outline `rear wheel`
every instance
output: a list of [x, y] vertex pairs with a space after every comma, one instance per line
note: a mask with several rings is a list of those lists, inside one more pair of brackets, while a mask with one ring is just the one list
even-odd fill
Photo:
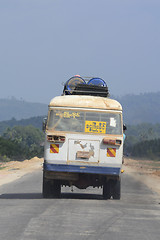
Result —
[[50, 198], [52, 193], [52, 185], [50, 180], [49, 182], [49, 180], [45, 178], [44, 173], [43, 174], [43, 185], [42, 192], [43, 198]]
[[43, 185], [42, 192], [43, 198], [59, 198], [61, 193], [61, 188], [60, 181], [58, 180], [52, 180], [48, 179], [45, 177], [45, 173], [43, 173]]
[[52, 194], [54, 198], [60, 198], [61, 192], [61, 188], [60, 181], [58, 180], [53, 180], [53, 190], [52, 188], [53, 193], [54, 194]]
[[112, 195], [113, 199], [120, 200], [121, 196], [121, 179], [116, 179], [118, 180], [114, 180], [112, 184]]
[[103, 199], [107, 199], [106, 200], [111, 198], [111, 182], [110, 181], [106, 181], [105, 183], [104, 181], [103, 188]]

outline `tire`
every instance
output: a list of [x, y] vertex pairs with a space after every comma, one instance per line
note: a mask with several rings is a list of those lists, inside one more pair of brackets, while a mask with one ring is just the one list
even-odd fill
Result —
[[111, 182], [110, 181], [106, 181], [105, 183], [104, 181], [103, 188], [103, 199], [105, 199], [106, 200], [111, 198]]
[[121, 179], [116, 179], [118, 180], [114, 180], [112, 184], [112, 195], [113, 199], [118, 200], [120, 200], [121, 196]]
[[52, 189], [52, 185], [51, 181], [47, 180], [44, 175], [45, 175], [43, 172], [43, 183], [42, 192], [43, 198], [50, 198], [51, 197]]
[[61, 186], [59, 181], [57, 180], [49, 180], [45, 178], [45, 172], [43, 172], [43, 183], [42, 192], [43, 198], [59, 198], [61, 193]]
[[53, 198], [60, 198], [61, 192], [61, 188], [60, 181], [58, 180], [53, 180], [53, 184], [52, 193]]

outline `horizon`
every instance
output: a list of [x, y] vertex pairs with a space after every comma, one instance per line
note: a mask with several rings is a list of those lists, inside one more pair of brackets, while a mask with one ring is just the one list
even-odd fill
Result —
[[[51, 99], [57, 96], [59, 96], [62, 94], [54, 96], [49, 100], [49, 102], [35, 102], [27, 100], [22, 98], [18, 98], [14, 96], [10, 96], [5, 98], [0, 98], [0, 102], [1, 100], [18, 101], [29, 103], [40, 104], [49, 104], [49, 103]], [[110, 95], [109, 98], [121, 98], [131, 96], [138, 96], [154, 94], [160, 94], [160, 91], [156, 91], [158, 92], [146, 92], [137, 94], [131, 93], [126, 94], [122, 95], [116, 95], [110, 94], [110, 92], [109, 93]]]
[[[140, 123], [160, 123], [160, 107], [159, 109], [160, 92], [156, 92], [158, 93], [147, 93], [136, 95], [132, 94], [123, 96], [122, 98], [118, 97], [111, 96], [110, 98], [117, 100], [122, 106], [123, 110], [123, 118], [125, 123], [127, 124], [136, 125]], [[28, 119], [32, 117], [41, 116], [47, 116], [48, 112], [48, 108], [49, 102], [48, 103], [32, 102], [26, 101], [22, 99], [18, 99], [14, 97], [13, 97], [9, 99], [0, 99], [0, 121], [7, 121], [13, 119], [19, 120], [24, 119]]]

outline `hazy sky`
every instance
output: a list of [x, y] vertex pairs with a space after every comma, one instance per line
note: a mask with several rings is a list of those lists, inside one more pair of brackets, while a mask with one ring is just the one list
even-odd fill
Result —
[[0, 0], [0, 98], [9, 98], [13, 96], [19, 99], [36, 102], [48, 103], [52, 97], [61, 94], [63, 88], [62, 83], [74, 75], [79, 74], [82, 76], [94, 76], [103, 78], [107, 83], [111, 94], [116, 95], [123, 95], [133, 93], [155, 92], [160, 91], [160, 0]]

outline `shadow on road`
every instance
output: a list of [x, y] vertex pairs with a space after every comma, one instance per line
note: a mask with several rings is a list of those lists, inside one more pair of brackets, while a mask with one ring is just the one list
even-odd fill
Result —
[[[43, 199], [42, 194], [40, 193], [8, 193], [6, 194], [2, 194], [0, 195], [0, 199]], [[78, 199], [99, 200], [103, 200], [102, 195], [95, 194], [79, 193], [62, 193], [60, 199]]]
[[0, 199], [41, 199], [43, 198], [41, 193], [10, 193], [8, 194], [4, 194], [0, 195]]
[[104, 199], [102, 197], [102, 195], [96, 194], [92, 194], [82, 193], [84, 194], [80, 193], [62, 193], [61, 196], [62, 199], [88, 199], [93, 200], [98, 199], [96, 200], [100, 200]]

